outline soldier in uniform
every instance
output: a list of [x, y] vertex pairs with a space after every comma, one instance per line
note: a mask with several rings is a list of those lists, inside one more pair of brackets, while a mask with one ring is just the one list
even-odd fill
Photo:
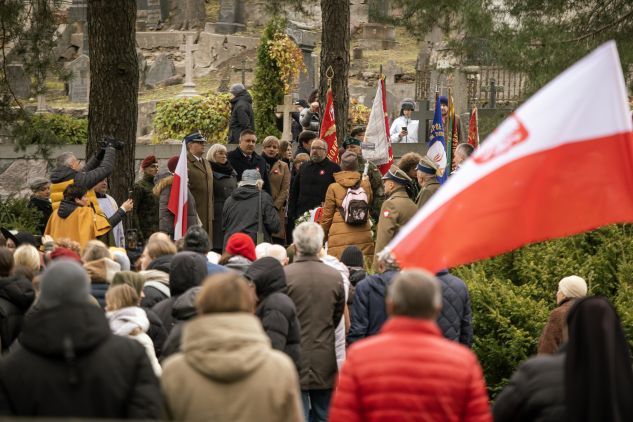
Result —
[[437, 178], [437, 166], [435, 162], [425, 155], [419, 162], [416, 167], [417, 177], [418, 182], [421, 188], [416, 201], [419, 210], [421, 208], [441, 186]]
[[213, 235], [212, 225], [214, 216], [213, 207], [213, 175], [211, 167], [208, 161], [203, 157], [206, 140], [199, 132], [193, 132], [185, 137], [185, 142], [188, 150], [187, 159], [189, 186], [190, 191], [196, 202], [196, 211], [203, 227], [211, 239]]
[[372, 201], [370, 205], [370, 209], [371, 217], [376, 221], [378, 221], [382, 204], [384, 200], [384, 188], [382, 180], [382, 176], [376, 165], [366, 160], [362, 156], [362, 151], [361, 144], [364, 140], [365, 132], [365, 127], [355, 127], [351, 133], [351, 137], [347, 138], [343, 143], [343, 148], [347, 151], [354, 152], [357, 156], [358, 166], [358, 170], [362, 178], [369, 181], [372, 191]]
[[134, 184], [132, 196], [135, 208], [132, 218], [132, 226], [138, 230], [141, 239], [145, 241], [155, 232], [159, 231], [159, 218], [158, 214], [159, 204], [158, 197], [153, 195], [153, 189], [155, 185], [154, 178], [158, 172], [158, 163], [155, 155], [148, 155], [141, 163], [140, 167], [142, 174], [142, 178]]
[[[377, 226], [375, 251], [377, 256], [383, 249], [396, 235], [403, 226], [414, 216], [418, 209], [415, 203], [411, 200], [407, 194], [406, 189], [407, 184], [411, 184], [411, 179], [401, 170], [393, 164], [390, 169], [382, 178], [387, 198], [382, 205], [381, 210], [380, 218]], [[377, 262], [375, 257], [373, 267], [377, 269]]]

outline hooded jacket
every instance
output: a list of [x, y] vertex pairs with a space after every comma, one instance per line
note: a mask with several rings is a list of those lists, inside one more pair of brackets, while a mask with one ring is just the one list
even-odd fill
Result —
[[112, 335], [103, 311], [94, 305], [70, 303], [34, 312], [25, 323], [23, 331], [19, 338], [19, 345], [0, 362], [0, 414], [13, 416], [58, 418], [155, 419], [161, 416], [161, 397], [158, 383], [142, 346], [136, 342], [126, 338]]
[[286, 277], [282, 265], [273, 257], [264, 257], [254, 262], [245, 273], [246, 277], [252, 280], [255, 285], [256, 293], [259, 301], [255, 314], [261, 321], [264, 330], [271, 340], [273, 349], [283, 351], [292, 359], [298, 370], [300, 366], [300, 345], [301, 335], [299, 322], [296, 313], [295, 305], [287, 295]]
[[[174, 176], [168, 173], [163, 175], [157, 182], [153, 189], [153, 194], [159, 198], [159, 209], [158, 213], [159, 219], [159, 230], [168, 234], [173, 238], [174, 230], [174, 216], [168, 208], [168, 204], [174, 177]], [[187, 196], [188, 194], [187, 221], [187, 228], [195, 225], [199, 223], [198, 216], [196, 212], [196, 203], [194, 197], [188, 189]]]
[[[102, 159], [97, 155], [88, 160], [82, 170], [78, 171], [66, 166], [58, 166], [51, 171], [50, 180], [53, 185], [73, 180], [73, 183], [90, 190], [98, 183], [110, 175], [113, 169], [116, 156], [116, 150], [111, 147], [106, 147]], [[50, 190], [53, 190], [52, 185]]]
[[231, 113], [229, 127], [228, 144], [235, 144], [239, 143], [239, 137], [241, 132], [246, 129], [256, 130], [255, 129], [254, 115], [252, 105], [252, 99], [249, 93], [245, 89], [230, 100], [231, 106]]
[[271, 349], [269, 340], [256, 317], [245, 313], [220, 313], [201, 316], [191, 321], [183, 328], [182, 351], [165, 361], [162, 379], [162, 385], [168, 419], [195, 421], [229, 421], [234, 422], [259, 420], [268, 422], [283, 421], [297, 422], [303, 420], [303, 411], [299, 396], [299, 386], [296, 371], [292, 362], [285, 354]]
[[197, 286], [189, 289], [174, 301], [172, 309], [172, 318], [174, 322], [174, 325], [166, 341], [162, 352], [161, 359], [164, 359], [180, 351], [181, 345], [182, 330], [185, 322], [193, 318], [197, 315], [196, 303], [195, 303], [197, 295], [202, 287]]
[[143, 290], [144, 297], [141, 300], [140, 306], [147, 309], [151, 308], [158, 303], [170, 297], [171, 295], [169, 285], [169, 274], [163, 271], [155, 269], [149, 269], [139, 272], [145, 279]]
[[5, 353], [20, 333], [23, 323], [25, 314], [35, 299], [35, 293], [30, 281], [22, 276], [10, 276], [5, 278], [0, 278], [0, 342], [2, 349], [2, 353]]
[[226, 201], [224, 207], [222, 220], [224, 227], [224, 246], [225, 248], [229, 237], [234, 234], [240, 232], [248, 234], [257, 244], [257, 237], [259, 212], [259, 197], [261, 192], [261, 207], [264, 237], [266, 242], [271, 242], [271, 234], [280, 230], [280, 223], [279, 216], [276, 209], [274, 208], [271, 196], [266, 191], [260, 191], [256, 186], [246, 185], [236, 189]]
[[397, 272], [393, 270], [389, 270], [379, 274], [370, 275], [356, 285], [355, 294], [351, 312], [351, 323], [349, 332], [347, 336], [347, 341], [348, 345], [366, 337], [376, 334], [384, 324], [388, 317], [385, 304], [385, 300], [387, 289]]

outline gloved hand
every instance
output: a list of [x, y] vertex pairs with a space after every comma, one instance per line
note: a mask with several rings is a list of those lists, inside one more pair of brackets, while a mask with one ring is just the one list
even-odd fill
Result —
[[124, 142], [116, 139], [114, 137], [108, 136], [104, 136], [100, 143], [100, 144], [103, 148], [108, 147], [112, 147], [116, 149], [117, 150], [122, 150], [124, 145]]

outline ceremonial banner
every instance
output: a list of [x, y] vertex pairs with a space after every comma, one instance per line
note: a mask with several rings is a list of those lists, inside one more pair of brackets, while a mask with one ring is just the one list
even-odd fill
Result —
[[450, 136], [446, 136], [447, 154], [447, 164], [448, 162], [447, 170], [449, 173], [455, 170], [452, 165], [454, 154], [459, 142], [457, 119], [456, 116], [454, 103], [451, 91], [449, 88], [448, 100], [449, 106], [449, 129], [447, 129], [447, 135], [450, 131]]
[[422, 267], [433, 272], [501, 254], [530, 243], [571, 235], [608, 224], [633, 221], [633, 127], [627, 102], [627, 93], [615, 42], [604, 44], [554, 79], [521, 106], [491, 134], [455, 174], [400, 231], [387, 247], [403, 268]]
[[[363, 148], [363, 157], [367, 160], [376, 164], [383, 175], [388, 171], [393, 161], [393, 157], [392, 148], [389, 135], [389, 126], [386, 101], [386, 94], [384, 82], [384, 78], [380, 77], [377, 90], [372, 107], [365, 133], [365, 141], [362, 146]], [[364, 148], [367, 146], [371, 145], [371, 148]]]
[[477, 107], [475, 106], [472, 110], [469, 123], [468, 134], [468, 144], [472, 145], [476, 149], [479, 145], [478, 121], [478, 116]]
[[171, 189], [168, 204], [168, 210], [174, 214], [174, 240], [177, 240], [185, 236], [187, 228], [188, 189], [187, 149], [185, 141], [183, 141], [181, 151], [176, 169], [175, 168], [174, 178]]
[[438, 96], [436, 100], [436, 105], [434, 117], [430, 135], [429, 148], [426, 155], [436, 163], [438, 167], [438, 174], [437, 179], [441, 185], [448, 179], [447, 162], [445, 138], [441, 112], [441, 104]]
[[327, 158], [335, 163], [339, 163], [338, 147], [336, 135], [336, 126], [333, 102], [332, 89], [328, 88], [326, 96], [326, 105], [324, 112], [320, 130], [320, 138], [326, 142], [328, 146]]

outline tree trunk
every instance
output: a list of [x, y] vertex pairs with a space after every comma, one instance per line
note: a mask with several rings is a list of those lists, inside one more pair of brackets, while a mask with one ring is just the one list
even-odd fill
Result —
[[132, 187], [135, 176], [135, 165], [134, 161], [138, 112], [138, 94], [139, 76], [135, 37], [136, 1], [124, 0], [88, 0], [88, 23], [90, 70], [90, 81], [87, 158], [99, 151], [99, 141], [106, 135], [115, 137], [125, 143], [123, 150], [117, 152], [115, 168], [110, 178], [110, 192], [119, 204], [127, 198], [127, 192]]
[[321, 0], [322, 22], [322, 47], [320, 57], [320, 86], [321, 112], [325, 106], [325, 95], [327, 91], [327, 82], [326, 71], [330, 65], [334, 73], [331, 85], [333, 93], [333, 98], [337, 131], [337, 140], [340, 146], [347, 135], [347, 120], [349, 103], [348, 82], [350, 46], [350, 11], [349, 0]]

